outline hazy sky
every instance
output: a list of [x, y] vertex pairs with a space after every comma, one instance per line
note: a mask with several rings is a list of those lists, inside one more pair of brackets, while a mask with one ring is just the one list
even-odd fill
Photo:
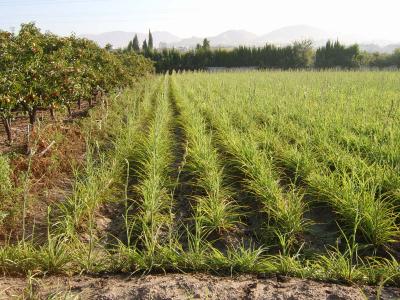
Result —
[[168, 31], [182, 37], [197, 36], [211, 36], [230, 29], [243, 29], [260, 34], [265, 33], [283, 26], [305, 24], [342, 34], [354, 34], [369, 38], [379, 38], [400, 41], [400, 0], [381, 0], [377, 1], [365, 0], [245, 0], [148, 0], [141, 1], [131, 0], [0, 0], [0, 29], [9, 30], [12, 26], [17, 28], [21, 22], [35, 21], [43, 29], [60, 34], [67, 34], [74, 32], [78, 34], [87, 33], [97, 33], [116, 30], [146, 32], [150, 27], [153, 31], [160, 30]]

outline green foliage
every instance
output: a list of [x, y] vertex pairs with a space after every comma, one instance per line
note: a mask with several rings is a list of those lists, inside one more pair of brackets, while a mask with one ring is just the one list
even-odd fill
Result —
[[[399, 228], [398, 221], [399, 159], [400, 153], [396, 142], [400, 135], [397, 125], [399, 120], [396, 97], [398, 74], [389, 72], [376, 73], [372, 72], [322, 72], [253, 72], [242, 74], [233, 73], [215, 74], [200, 73], [177, 75], [177, 83], [181, 85], [181, 90], [189, 94], [196, 111], [204, 112], [213, 128], [219, 135], [221, 148], [231, 155], [224, 159], [230, 159], [245, 176], [245, 187], [264, 205], [271, 229], [279, 239], [285, 257], [298, 248], [294, 238], [309, 224], [302, 217], [307, 208], [319, 202], [331, 207], [346, 235], [352, 235], [356, 239], [357, 251], [374, 256], [381, 251], [389, 255], [398, 242]], [[349, 268], [345, 270], [347, 255], [341, 246], [334, 251], [330, 249], [327, 261], [342, 268], [336, 276], [346, 281], [355, 276], [357, 280], [364, 280], [363, 260], [355, 263], [356, 275], [349, 275]], [[383, 94], [377, 92], [382, 89], [381, 83], [385, 85]], [[374, 101], [379, 93], [381, 102]], [[309, 85], [311, 78], [314, 85]]]
[[186, 153], [187, 164], [185, 166], [188, 171], [196, 175], [196, 179], [194, 185], [202, 190], [202, 194], [194, 197], [196, 204], [194, 209], [196, 218], [198, 218], [203, 226], [210, 230], [216, 230], [220, 232], [233, 229], [239, 221], [239, 208], [232, 197], [232, 193], [227, 186], [226, 180], [217, 150], [213, 145], [212, 136], [208, 130], [205, 120], [197, 110], [192, 106], [187, 98], [182, 96], [182, 92], [172, 83], [170, 88], [171, 90], [171, 99], [176, 102], [181, 114], [180, 123], [183, 127], [188, 139]]
[[13, 184], [11, 180], [11, 173], [12, 175], [10, 164], [8, 159], [4, 156], [0, 155], [0, 212], [0, 225], [3, 223], [4, 219], [8, 216], [11, 202], [16, 193]]
[[291, 69], [298, 68], [307, 68], [311, 66], [313, 61], [313, 54], [312, 45], [310, 41], [298, 42], [288, 46], [282, 47], [278, 47], [268, 44], [263, 47], [253, 48], [241, 46], [232, 50], [218, 49], [211, 49], [210, 43], [206, 38], [201, 46], [199, 43], [194, 50], [190, 50], [186, 52], [182, 52], [175, 49], [166, 49], [158, 51], [147, 52], [143, 50], [144, 55], [155, 61], [156, 70], [161, 73], [174, 70], [200, 70], [209, 67], [246, 67], [269, 68]]
[[145, 52], [145, 54], [149, 52], [148, 49], [149, 51], [147, 40], [145, 39], [142, 44], [142, 50], [144, 54]]
[[10, 119], [15, 111], [22, 111], [29, 114], [31, 124], [35, 122], [37, 109], [54, 109], [60, 106], [70, 107], [72, 103], [85, 99], [90, 100], [101, 91], [109, 92], [116, 88], [121, 88], [131, 85], [140, 77], [152, 72], [152, 63], [140, 56], [135, 54], [116, 55], [109, 49], [101, 49], [93, 42], [73, 36], [65, 37], [59, 37], [50, 33], [43, 33], [32, 23], [21, 25], [21, 29], [17, 35], [6, 32], [0, 32], [0, 115], [8, 131], [11, 124]]
[[358, 45], [353, 45], [347, 47], [339, 43], [339, 41], [334, 42], [328, 41], [325, 47], [318, 48], [316, 52], [315, 65], [318, 68], [333, 68], [337, 67], [346, 68], [352, 68], [359, 67], [361, 62], [360, 51]]
[[0, 198], [3, 199], [9, 196], [11, 193], [13, 185], [11, 181], [11, 169], [9, 161], [6, 156], [0, 156]]
[[134, 52], [138, 52], [140, 51], [140, 47], [138, 37], [136, 33], [135, 36], [133, 40], [132, 41], [132, 50], [136, 51]]
[[153, 42], [153, 37], [151, 32], [149, 29], [148, 42], [148, 50], [151, 51], [152, 51], [154, 47]]
[[[400, 167], [398, 92], [398, 73], [392, 72], [258, 72], [211, 74], [202, 72], [178, 74], [138, 83], [135, 88], [118, 94], [119, 101], [112, 101], [107, 109], [100, 107], [92, 111], [85, 125], [90, 146], [86, 166], [77, 172], [73, 191], [59, 207], [60, 217], [49, 228], [46, 241], [13, 243], [0, 248], [0, 269], [5, 273], [29, 274], [33, 269], [41, 273], [166, 272], [202, 271], [219, 274], [252, 273], [266, 275], [278, 274], [338, 282], [399, 286], [400, 282], [399, 263], [395, 256], [398, 246]], [[96, 219], [102, 205], [114, 203], [124, 211], [112, 215], [121, 232], [126, 232], [126, 240], [114, 237], [111, 232], [98, 230]], [[8, 161], [0, 161], [0, 183], [8, 190], [9, 170]], [[309, 238], [313, 227], [336, 223], [337, 227]], [[320, 249], [309, 247], [314, 243], [319, 244], [324, 234], [333, 235], [332, 241]], [[330, 212], [328, 221], [321, 218], [312, 210], [321, 206]], [[310, 227], [308, 219], [319, 220]], [[122, 59], [125, 53], [116, 52]], [[181, 186], [181, 181], [190, 179]]]
[[[314, 67], [319, 69], [330, 68], [336, 68], [353, 69], [363, 67], [376, 67], [380, 68], [393, 67], [400, 68], [400, 50], [397, 50], [392, 54], [369, 53], [360, 51], [359, 46], [356, 44], [349, 46], [344, 46], [338, 41], [334, 42], [328, 41], [326, 45], [315, 50], [311, 40], [298, 41], [289, 46], [276, 46], [272, 44], [267, 44], [262, 47], [251, 47], [241, 46], [230, 49], [211, 48], [209, 40], [205, 39], [202, 44], [197, 44], [195, 48], [191, 50], [185, 51], [174, 49], [164, 49], [160, 50], [154, 49], [147, 45], [147, 42], [143, 44], [143, 54], [154, 61], [157, 72], [162, 73], [183, 70], [203, 70], [209, 67], [234, 68], [248, 67], [262, 69], [306, 69]], [[125, 50], [139, 52], [138, 46], [135, 50], [131, 41]]]

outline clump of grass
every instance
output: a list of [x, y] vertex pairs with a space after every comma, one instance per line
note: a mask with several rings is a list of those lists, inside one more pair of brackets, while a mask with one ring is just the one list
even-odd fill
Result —
[[247, 247], [243, 244], [233, 248], [228, 248], [226, 255], [226, 261], [231, 273], [255, 273], [259, 271], [259, 264], [263, 255], [265, 250], [262, 248], [257, 248], [253, 246]]
[[52, 274], [63, 274], [67, 272], [71, 272], [74, 268], [75, 258], [70, 254], [73, 250], [73, 245], [69, 244], [64, 235], [56, 235], [51, 232], [49, 217], [50, 211], [49, 208], [48, 219], [47, 242], [39, 246], [34, 243], [33, 238], [30, 240], [22, 240], [12, 244], [7, 244], [0, 248], [0, 268], [4, 274], [28, 274], [34, 270], [37, 275]]
[[365, 263], [359, 255], [359, 246], [356, 241], [357, 223], [350, 237], [340, 228], [341, 234], [344, 241], [344, 249], [342, 252], [338, 239], [336, 246], [327, 249], [327, 253], [317, 257], [316, 263], [319, 269], [323, 269], [323, 276], [328, 280], [350, 283], [366, 281], [365, 272], [364, 274]]
[[14, 196], [16, 196], [17, 192], [12, 182], [11, 177], [12, 173], [9, 160], [6, 156], [0, 155], [0, 198], [1, 202], [0, 207], [0, 225], [2, 225], [4, 221], [10, 214], [9, 210], [11, 209]]
[[331, 205], [338, 214], [343, 222], [348, 225], [351, 231], [358, 223], [358, 229], [364, 237], [366, 241], [370, 242], [375, 248], [384, 247], [388, 247], [397, 240], [399, 229], [396, 222], [398, 215], [390, 203], [379, 197], [379, 186], [369, 179], [361, 177], [356, 174], [349, 174], [345, 171], [339, 169], [329, 175], [320, 174], [313, 172], [307, 179], [309, 186], [312, 187], [318, 197], [323, 198]]
[[7, 157], [2, 155], [1, 157], [0, 155], [0, 197], [3, 199], [9, 195], [12, 191], [13, 185], [11, 181], [11, 170], [9, 161]]
[[57, 228], [57, 232], [61, 233], [70, 238], [75, 238], [80, 231], [84, 230], [85, 222], [90, 219], [97, 208], [106, 201], [109, 201], [115, 191], [115, 186], [119, 172], [117, 163], [115, 160], [107, 158], [103, 155], [96, 161], [89, 145], [86, 157], [86, 162], [84, 172], [75, 170], [75, 176], [76, 180], [74, 185], [72, 194], [65, 199], [59, 206], [60, 214], [60, 218], [55, 224]]

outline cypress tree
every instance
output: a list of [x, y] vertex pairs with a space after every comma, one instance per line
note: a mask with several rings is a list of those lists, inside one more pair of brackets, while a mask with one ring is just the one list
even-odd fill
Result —
[[139, 52], [140, 50], [139, 41], [136, 33], [135, 36], [133, 40], [132, 41], [132, 48], [135, 52]]
[[202, 48], [205, 50], [209, 50], [210, 48], [210, 42], [206, 37], [203, 41]]
[[132, 41], [129, 41], [127, 48], [128, 51], [132, 51]]
[[148, 44], [148, 48], [149, 50], [153, 50], [153, 39], [151, 31], [149, 29]]
[[142, 48], [143, 52], [147, 52], [148, 48], [148, 45], [146, 40], [146, 38], [143, 42]]

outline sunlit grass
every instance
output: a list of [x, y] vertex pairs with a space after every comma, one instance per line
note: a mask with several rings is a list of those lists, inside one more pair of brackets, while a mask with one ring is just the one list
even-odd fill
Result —
[[[396, 109], [399, 74], [386, 72], [250, 72], [221, 74], [191, 73], [159, 77], [142, 84], [139, 90], [123, 92], [119, 100], [91, 115], [84, 126], [87, 139], [87, 151], [84, 167], [76, 170], [72, 191], [49, 213], [47, 239], [38, 243], [34, 236], [19, 241], [11, 242], [0, 248], [0, 270], [7, 274], [28, 274], [34, 270], [41, 274], [62, 274], [116, 272], [144, 273], [151, 272], [207, 272], [219, 274], [279, 274], [346, 283], [362, 283], [399, 286], [400, 282], [399, 264], [396, 255], [399, 240], [400, 160], [400, 113]], [[305, 237], [311, 221], [304, 216], [314, 204], [322, 204], [332, 210], [338, 230], [336, 243], [317, 253], [305, 253]], [[122, 205], [124, 212], [112, 218], [121, 218], [126, 238], [121, 240], [107, 232], [98, 232], [96, 219], [101, 208], [110, 203]], [[219, 238], [247, 225], [248, 211], [254, 207], [252, 213], [262, 217], [264, 222], [248, 234], [251, 238], [221, 247]], [[9, 175], [11, 171], [8, 159], [1, 157], [0, 162], [0, 196], [10, 201], [14, 188]], [[176, 204], [180, 172], [192, 179], [181, 201], [187, 201], [186, 206]], [[176, 218], [183, 206], [190, 218]], [[179, 141], [175, 131], [179, 128], [184, 132], [184, 141]], [[184, 153], [177, 153], [177, 146], [182, 146]], [[252, 205], [242, 205], [246, 201], [257, 201]], [[240, 199], [241, 194], [250, 195], [247, 199]]]

